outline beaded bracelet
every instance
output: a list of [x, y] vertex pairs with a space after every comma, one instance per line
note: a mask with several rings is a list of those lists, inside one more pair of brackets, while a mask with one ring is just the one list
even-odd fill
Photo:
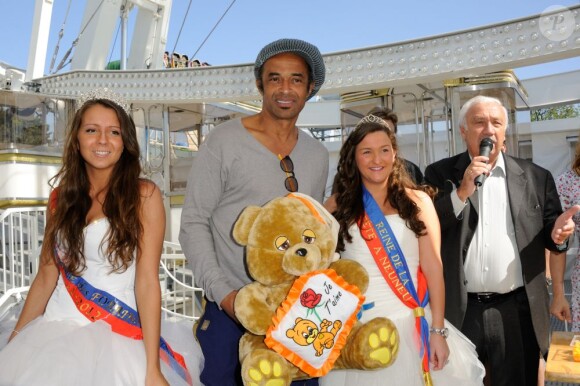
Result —
[[449, 335], [449, 331], [448, 328], [430, 328], [430, 333], [436, 334], [441, 336], [446, 339]]

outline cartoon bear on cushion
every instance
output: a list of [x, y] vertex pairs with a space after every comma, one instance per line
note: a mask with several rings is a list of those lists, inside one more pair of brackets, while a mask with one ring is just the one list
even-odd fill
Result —
[[[296, 192], [287, 196], [274, 199], [262, 207], [250, 206], [243, 210], [234, 226], [233, 233], [234, 239], [246, 248], [246, 267], [254, 281], [240, 289], [235, 300], [235, 315], [247, 330], [240, 342], [240, 359], [242, 366], [242, 378], [246, 386], [271, 385], [288, 385], [294, 380], [323, 375], [332, 368], [376, 369], [389, 366], [396, 358], [399, 342], [398, 333], [393, 323], [388, 318], [376, 318], [364, 324], [357, 321], [356, 312], [360, 309], [368, 283], [368, 274], [360, 264], [351, 260], [340, 260], [335, 252], [338, 235], [338, 224], [331, 214], [311, 197]], [[344, 309], [349, 299], [359, 300], [357, 308], [346, 323], [332, 319], [333, 311]], [[298, 299], [295, 303], [306, 312], [299, 317], [291, 317], [291, 297]], [[278, 341], [287, 338], [295, 343], [296, 352], [287, 350], [285, 344]], [[315, 359], [313, 363], [303, 365], [308, 349]], [[290, 326], [281, 329], [278, 335], [274, 328], [288, 319]], [[317, 367], [317, 360], [327, 360]]]

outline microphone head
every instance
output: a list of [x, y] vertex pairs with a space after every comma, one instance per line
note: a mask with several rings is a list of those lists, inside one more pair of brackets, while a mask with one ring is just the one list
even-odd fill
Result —
[[493, 148], [493, 141], [491, 138], [487, 137], [485, 138], [483, 138], [480, 143], [480, 148], [484, 147], [488, 147]]
[[[489, 157], [490, 153], [493, 148], [493, 140], [490, 138], [486, 137], [481, 140], [479, 150], [479, 155]], [[480, 174], [475, 178], [474, 182], [477, 187], [481, 187], [486, 177], [486, 175], [484, 174]]]
[[481, 140], [479, 148], [479, 155], [489, 156], [490, 153], [493, 148], [493, 140], [490, 138], [486, 137]]

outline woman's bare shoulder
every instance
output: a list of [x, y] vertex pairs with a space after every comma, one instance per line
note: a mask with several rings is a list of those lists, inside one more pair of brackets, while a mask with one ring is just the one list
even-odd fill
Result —
[[406, 188], [406, 192], [409, 197], [416, 203], [419, 205], [419, 204], [428, 202], [432, 202], [432, 200], [430, 196], [425, 192], [421, 190], [409, 188]]
[[146, 200], [150, 198], [152, 198], [156, 196], [160, 196], [160, 191], [158, 187], [153, 181], [146, 179], [139, 179], [139, 189], [142, 199]]

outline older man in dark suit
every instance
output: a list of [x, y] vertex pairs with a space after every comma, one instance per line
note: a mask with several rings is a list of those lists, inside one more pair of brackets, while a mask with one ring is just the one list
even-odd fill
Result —
[[[487, 381], [491, 385], [528, 386], [537, 384], [539, 356], [547, 354], [549, 343], [549, 298], [545, 282], [545, 248], [555, 251], [567, 250], [566, 241], [573, 229], [569, 213], [563, 215], [553, 178], [550, 172], [528, 161], [508, 156], [501, 151], [505, 140], [508, 118], [507, 111], [498, 99], [478, 96], [465, 103], [459, 114], [460, 131], [467, 147], [467, 152], [437, 162], [428, 166], [425, 172], [425, 182], [439, 189], [435, 204], [440, 219], [442, 235], [442, 253], [446, 290], [445, 317], [475, 343], [480, 359], [488, 368]], [[485, 137], [494, 143], [489, 156], [480, 154], [480, 144]], [[484, 182], [478, 189], [475, 180], [481, 175]]]

